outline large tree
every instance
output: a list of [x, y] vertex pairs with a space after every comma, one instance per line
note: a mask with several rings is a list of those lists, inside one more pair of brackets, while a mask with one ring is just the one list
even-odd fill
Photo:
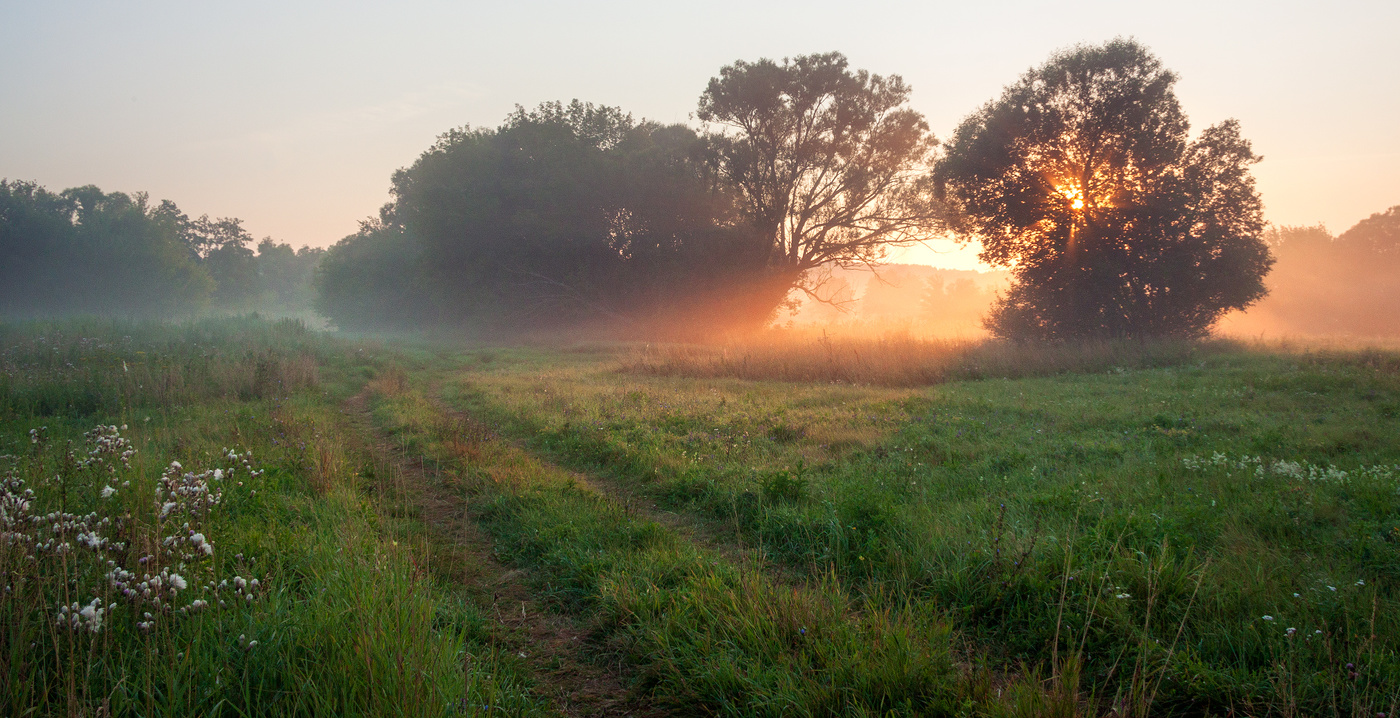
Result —
[[1202, 336], [1225, 311], [1246, 307], [1265, 294], [1263, 279], [1273, 262], [1263, 237], [1262, 205], [1249, 169], [1258, 159], [1232, 119], [1209, 128], [1191, 141], [1188, 121], [1172, 90], [1177, 77], [1136, 41], [1118, 39], [1100, 46], [1081, 46], [1060, 52], [961, 123], [937, 166], [936, 177], [960, 217], [958, 228], [965, 237], [981, 239], [983, 261], [1010, 268], [1016, 281], [986, 320], [997, 335], [1025, 339], [1065, 339], [1089, 337]]
[[319, 280], [323, 308], [337, 314], [337, 323], [384, 322], [373, 311], [373, 296], [385, 285], [376, 269], [357, 266], [397, 245], [411, 250], [417, 264], [397, 281], [416, 285], [394, 303], [422, 311], [399, 317], [402, 322], [463, 325], [489, 332], [591, 329], [629, 334], [702, 333], [721, 321], [752, 320], [748, 289], [767, 265], [763, 245], [736, 211], [733, 196], [716, 178], [702, 139], [691, 128], [636, 121], [620, 110], [574, 101], [515, 111], [500, 128], [452, 130], [393, 179], [394, 202], [385, 209], [380, 222], [328, 252]]
[[849, 69], [846, 57], [834, 52], [774, 61], [735, 62], [710, 81], [700, 100], [698, 118], [724, 128], [709, 139], [722, 176], [739, 194], [744, 215], [768, 245], [768, 266], [774, 286], [783, 294], [795, 286], [811, 289], [802, 282], [808, 271], [829, 263], [845, 267], [878, 261], [889, 247], [919, 242], [940, 226], [941, 215], [926, 182], [927, 163], [936, 144], [923, 117], [907, 106], [910, 89], [897, 74], [886, 77]]

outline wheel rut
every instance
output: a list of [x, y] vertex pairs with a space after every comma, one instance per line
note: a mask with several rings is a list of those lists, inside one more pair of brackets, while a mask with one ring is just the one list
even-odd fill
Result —
[[[473, 521], [464, 492], [447, 481], [440, 465], [408, 454], [375, 426], [370, 416], [368, 396], [363, 391], [345, 402], [344, 410], [370, 444], [377, 457], [391, 464], [407, 490], [409, 502], [427, 529], [436, 556], [444, 556], [459, 583], [493, 614], [502, 629], [503, 647], [528, 664], [537, 683], [536, 690], [562, 714], [569, 717], [618, 716], [649, 718], [672, 715], [663, 709], [645, 703], [629, 689], [625, 665], [608, 665], [588, 654], [587, 631], [573, 618], [554, 611], [536, 599], [526, 582], [524, 572], [502, 564], [496, 556], [491, 538]], [[453, 412], [458, 420], [471, 420], [459, 412]]]
[[730, 563], [758, 569], [784, 585], [797, 586], [804, 582], [792, 568], [769, 560], [761, 547], [747, 543], [737, 525], [731, 530], [723, 530], [718, 521], [707, 520], [688, 513], [675, 512], [662, 508], [654, 498], [632, 486], [612, 478], [575, 470], [555, 464], [549, 458], [517, 441], [502, 435], [469, 413], [451, 406], [443, 399], [440, 385], [435, 383], [430, 387], [428, 398], [443, 415], [458, 423], [463, 433], [485, 436], [508, 443], [537, 462], [571, 478], [578, 484], [629, 515], [639, 516], [664, 526], [682, 539], [720, 556]]

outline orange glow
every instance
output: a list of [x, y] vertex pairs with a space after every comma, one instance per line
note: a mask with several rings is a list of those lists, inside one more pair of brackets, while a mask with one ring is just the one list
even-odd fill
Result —
[[1071, 208], [1075, 210], [1082, 210], [1085, 204], [1082, 191], [1078, 186], [1071, 184], [1063, 185], [1056, 187], [1057, 191], [1070, 201]]

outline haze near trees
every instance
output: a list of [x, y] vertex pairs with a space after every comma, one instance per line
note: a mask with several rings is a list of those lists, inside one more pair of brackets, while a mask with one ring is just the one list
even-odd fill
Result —
[[927, 163], [937, 143], [922, 116], [906, 106], [911, 90], [898, 75], [886, 77], [849, 69], [845, 56], [834, 52], [774, 61], [738, 62], [723, 68], [702, 94], [697, 115], [702, 121], [721, 125], [726, 131], [708, 137], [720, 173], [737, 194], [743, 216], [769, 246], [769, 269], [784, 294], [793, 287], [811, 289], [804, 281], [806, 273], [821, 266], [847, 267], [879, 261], [890, 247], [916, 243], [941, 227], [941, 213], [927, 181]]
[[1010, 268], [1016, 281], [986, 320], [993, 333], [1008, 338], [1054, 340], [1091, 337], [1202, 336], [1225, 311], [1247, 307], [1265, 294], [1263, 279], [1273, 261], [1263, 240], [1262, 205], [1248, 167], [1259, 160], [1232, 119], [1209, 128], [1193, 141], [1188, 138], [1188, 121], [1171, 89], [1177, 77], [1146, 49], [1132, 40], [1115, 40], [1104, 45], [1069, 49], [1030, 72], [960, 124], [937, 167], [937, 176], [961, 218], [960, 231], [983, 240], [982, 260]]
[[850, 71], [843, 55], [832, 53], [783, 61], [736, 62], [711, 81], [700, 100], [699, 118], [727, 129], [705, 136], [688, 127], [635, 121], [623, 110], [580, 102], [545, 104], [530, 112], [519, 108], [496, 130], [464, 128], [447, 132], [412, 165], [394, 175], [391, 203], [358, 234], [332, 249], [320, 274], [321, 309], [341, 327], [368, 327], [410, 323], [475, 327], [491, 333], [580, 328], [626, 335], [698, 335], [717, 329], [762, 327], [794, 288], [812, 290], [806, 275], [820, 266], [874, 263], [891, 246], [919, 241], [941, 221], [927, 179], [927, 161], [935, 144], [922, 117], [905, 106], [910, 91], [900, 78]]
[[146, 194], [107, 193], [92, 185], [52, 192], [32, 182], [0, 180], [0, 316], [8, 318], [46, 316], [71, 313], [129, 317], [187, 317], [209, 309], [295, 311], [309, 306], [309, 277], [323, 250], [303, 248], [299, 251], [266, 238], [252, 251], [253, 238], [236, 218], [187, 217], [172, 201], [151, 202]]

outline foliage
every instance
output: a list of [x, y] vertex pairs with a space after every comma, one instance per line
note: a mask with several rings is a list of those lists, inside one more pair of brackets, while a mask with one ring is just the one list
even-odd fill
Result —
[[1265, 236], [1277, 261], [1268, 279], [1269, 295], [1242, 317], [1232, 318], [1232, 329], [1250, 333], [1271, 332], [1285, 334], [1388, 336], [1400, 331], [1400, 294], [1394, 280], [1400, 270], [1400, 207], [1393, 207], [1383, 213], [1376, 213], [1336, 237], [1323, 226], [1284, 226], [1271, 229]]
[[[446, 133], [410, 167], [394, 174], [394, 201], [378, 221], [332, 250], [319, 281], [322, 310], [346, 326], [384, 323], [466, 325], [492, 332], [590, 327], [633, 333], [674, 329], [746, 307], [746, 284], [760, 272], [767, 257], [732, 212], [728, 196], [717, 188], [704, 163], [703, 143], [689, 128], [634, 121], [620, 110], [578, 102], [548, 103], [533, 111], [518, 109], [496, 130], [463, 128]], [[370, 256], [393, 264], [367, 267]], [[382, 303], [398, 306], [398, 310], [375, 307]]]
[[167, 204], [152, 207], [145, 195], [107, 194], [92, 186], [72, 188], [55, 195], [33, 183], [0, 181], [0, 255], [6, 258], [0, 273], [0, 312], [8, 316], [76, 312], [123, 316], [165, 316], [189, 314], [203, 307], [213, 286], [210, 276], [191, 252], [182, 234], [180, 219]]
[[987, 321], [997, 335], [1022, 339], [1062, 340], [1079, 337], [1202, 336], [1225, 311], [1246, 307], [1264, 295], [1263, 278], [1272, 263], [1263, 234], [1262, 206], [1248, 168], [1258, 160], [1233, 119], [1206, 129], [1195, 141], [1187, 141], [1188, 123], [1173, 92], [1175, 77], [1145, 48], [1131, 40], [1115, 40], [1104, 45], [1066, 50], [1028, 73], [960, 125], [937, 166], [937, 177], [962, 214], [962, 232], [983, 240], [982, 260], [1011, 268], [1016, 280]]
[[401, 227], [377, 221], [365, 221], [357, 233], [343, 239], [326, 251], [314, 273], [314, 308], [340, 329], [356, 331], [396, 328], [430, 321], [434, 316], [428, 288], [422, 279], [421, 249]]
[[256, 255], [250, 246], [253, 240], [237, 218], [191, 219], [166, 199], [153, 207], [145, 194], [105, 193], [93, 186], [74, 188], [55, 194], [33, 183], [0, 181], [0, 267], [0, 315], [11, 317], [49, 316], [76, 313], [133, 318], [195, 316], [211, 306], [232, 311], [260, 308], [287, 311], [308, 305], [305, 288], [320, 251], [304, 249], [299, 253], [264, 238]]
[[838, 52], [785, 58], [781, 65], [767, 58], [754, 62], [738, 61], [722, 69], [701, 95], [698, 118], [737, 131], [709, 135], [708, 139], [723, 177], [738, 190], [744, 215], [768, 245], [768, 264], [784, 288], [800, 285], [803, 274], [828, 263], [845, 267], [877, 261], [888, 247], [915, 243], [940, 226], [940, 213], [921, 179], [935, 142], [922, 116], [907, 106], [910, 89], [898, 75], [886, 77], [848, 69], [847, 59]]

